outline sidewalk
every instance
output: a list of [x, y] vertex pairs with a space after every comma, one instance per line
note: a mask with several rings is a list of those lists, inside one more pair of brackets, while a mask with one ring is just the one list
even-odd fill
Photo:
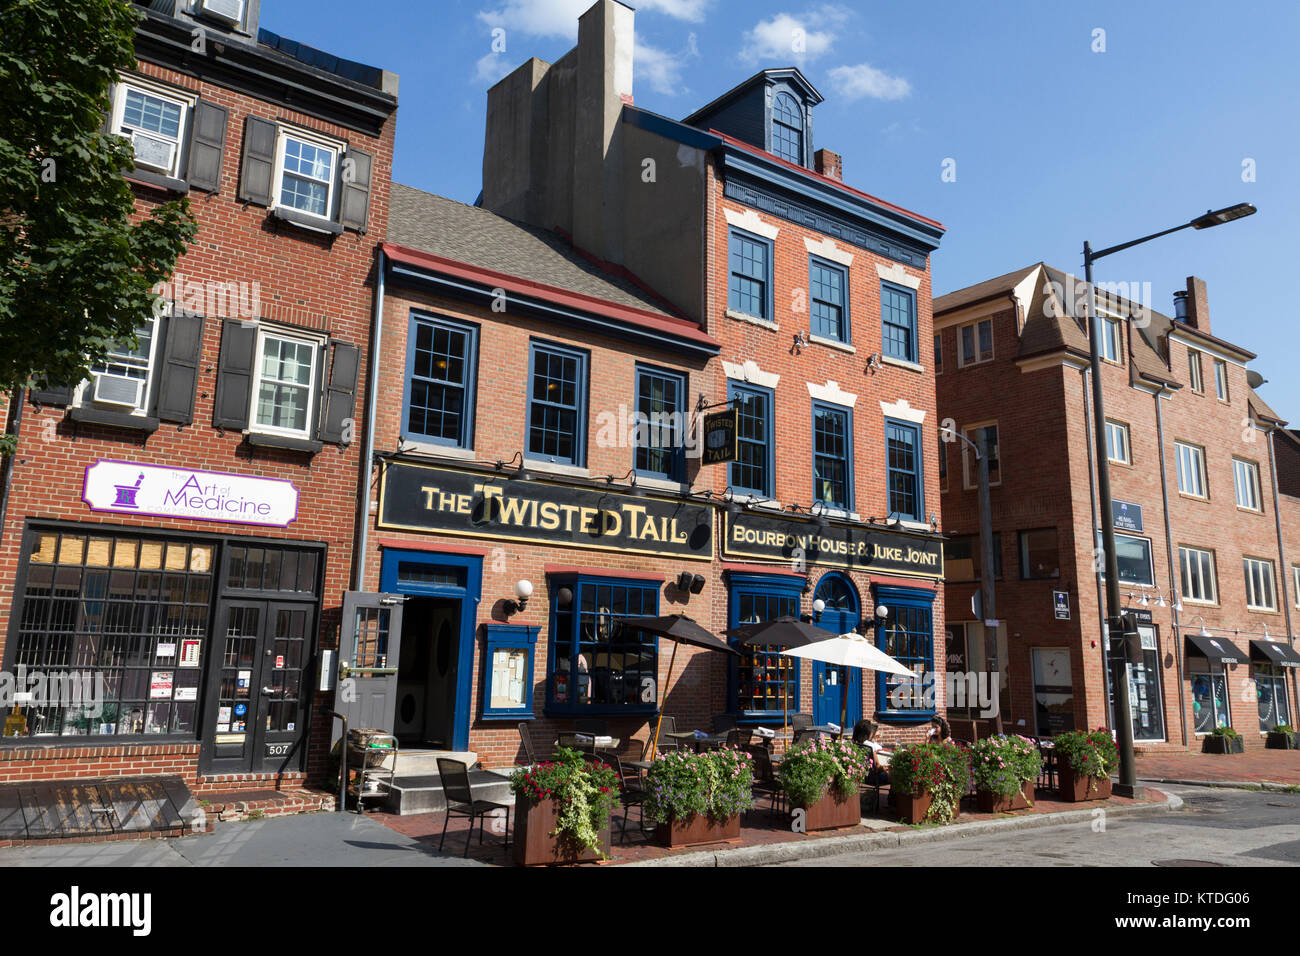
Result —
[[1279, 787], [1300, 787], [1300, 751], [1266, 750], [1261, 742], [1244, 753], [1227, 755], [1195, 753], [1147, 754], [1137, 756], [1137, 773], [1140, 780], [1153, 782], [1247, 786], [1275, 785]]
[[[951, 825], [913, 827], [899, 824], [888, 806], [879, 814], [863, 818], [861, 826], [809, 833], [794, 833], [786, 819], [769, 815], [765, 806], [745, 816], [739, 842], [671, 850], [649, 842], [637, 831], [637, 814], [633, 811], [626, 843], [620, 842], [621, 812], [617, 812], [612, 838], [610, 865], [750, 865], [867, 849], [877, 846], [897, 846], [905, 842], [956, 838], [995, 830], [1091, 821], [1099, 808], [1107, 813], [1162, 812], [1179, 808], [1182, 802], [1157, 790], [1149, 790], [1146, 802], [1114, 797], [1107, 801], [1068, 804], [1052, 798], [1053, 793], [1042, 791], [1033, 808], [1015, 813], [993, 814], [974, 813], [963, 807], [960, 817]], [[442, 812], [402, 816], [376, 812], [369, 817], [435, 852], [444, 822]], [[494, 833], [490, 821], [482, 847], [475, 832], [469, 851], [470, 860], [500, 865], [513, 865], [498, 833]], [[444, 854], [460, 854], [465, 847], [466, 824], [463, 818], [450, 821]]]

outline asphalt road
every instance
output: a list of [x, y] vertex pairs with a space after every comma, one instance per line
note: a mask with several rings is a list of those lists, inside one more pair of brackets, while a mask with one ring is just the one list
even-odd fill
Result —
[[1186, 801], [1182, 811], [1152, 816], [1107, 818], [1103, 815], [1082, 823], [1022, 830], [887, 850], [847, 854], [782, 864], [788, 866], [887, 866], [914, 867], [939, 866], [1137, 866], [1214, 864], [1225, 866], [1292, 866], [1300, 864], [1300, 794], [1256, 792], [1230, 789], [1161, 786]]

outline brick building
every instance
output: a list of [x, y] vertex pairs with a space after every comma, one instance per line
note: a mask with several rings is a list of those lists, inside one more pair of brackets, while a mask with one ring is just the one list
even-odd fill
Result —
[[[1294, 713], [1294, 680], [1285, 676], [1296, 658], [1285, 590], [1283, 543], [1271, 448], [1285, 436], [1279, 420], [1254, 390], [1262, 381], [1248, 366], [1254, 354], [1212, 333], [1205, 282], [1193, 277], [1176, 295], [1173, 319], [1117, 291], [1098, 293], [1105, 338], [1100, 342], [1108, 450], [1122, 595], [1138, 619], [1144, 658], [1129, 669], [1134, 736], [1139, 748], [1199, 748], [1197, 737], [1228, 723], [1250, 739]], [[936, 299], [934, 348], [940, 415], [955, 431], [972, 438], [992, 429], [991, 492], [995, 552], [996, 630], [971, 612], [980, 574], [975, 461], [962, 442], [941, 442], [949, 655], [1001, 670], [1003, 718], [1009, 728], [1042, 735], [1079, 727], [1111, 726], [1099, 530], [1095, 484], [1086, 323], [1076, 320], [1084, 283], [1041, 263]]]
[[[922, 737], [942, 695], [888, 695], [871, 675], [852, 674], [846, 689], [833, 668], [794, 665], [786, 678], [775, 655], [725, 656], [683, 647], [665, 687], [673, 648], [638, 637], [622, 618], [683, 611], [714, 632], [783, 614], [812, 615], [835, 633], [861, 629], [921, 673], [927, 690], [944, 670], [943, 624], [934, 379], [921, 345], [931, 334], [929, 255], [943, 234], [941, 225], [846, 185], [837, 155], [813, 148], [813, 110], [823, 99], [796, 68], [765, 70], [680, 122], [635, 107], [631, 89], [632, 10], [603, 0], [580, 18], [578, 46], [552, 65], [531, 59], [489, 91], [482, 195], [475, 209], [397, 185], [384, 263], [382, 367], [369, 524], [360, 554], [368, 593], [345, 619], [343, 653], [378, 671], [390, 670], [394, 607], [401, 606], [399, 667], [356, 705], [358, 718], [393, 727], [413, 746], [474, 752], [494, 767], [522, 757], [516, 723], [527, 720], [543, 748], [578, 719], [602, 720], [614, 737], [642, 739], [658, 706], [689, 728], [722, 713], [743, 724], [779, 724], [786, 709], [838, 722], [844, 692], [849, 718], [874, 717], [889, 740]], [[734, 428], [735, 460], [703, 464], [701, 431], [706, 415], [711, 427]], [[384, 669], [374, 635], [387, 628]], [[881, 605], [891, 609], [884, 628], [872, 626]]]
[[99, 674], [105, 698], [98, 712], [56, 705], [52, 688], [22, 686], [1, 719], [0, 781], [175, 774], [196, 790], [242, 789], [272, 779], [291, 784], [321, 764], [330, 721], [310, 709], [320, 645], [334, 640], [339, 604], [352, 572], [360, 450], [353, 425], [355, 399], [364, 391], [376, 248], [386, 229], [396, 106], [396, 76], [295, 43], [259, 27], [260, 4], [153, 0], [142, 6], [136, 37], [137, 65], [114, 85], [110, 128], [134, 142], [137, 167], [128, 173], [140, 210], [186, 195], [200, 227], [154, 315], [141, 317], [138, 345], [122, 344], [86, 383], [25, 393], [10, 407], [6, 428], [20, 437], [7, 481], [0, 538], [0, 638], [6, 675]]

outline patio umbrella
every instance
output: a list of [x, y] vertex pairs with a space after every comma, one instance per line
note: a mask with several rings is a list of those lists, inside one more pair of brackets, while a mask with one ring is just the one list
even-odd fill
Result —
[[[770, 621], [743, 624], [726, 632], [737, 639], [740, 644], [752, 647], [775, 647], [782, 648], [799, 647], [834, 638], [833, 632], [786, 614]], [[783, 733], [788, 726], [788, 686], [783, 680]], [[785, 662], [782, 660], [782, 671], [785, 678]]]
[[[850, 632], [830, 639], [782, 651], [783, 655], [814, 660], [838, 665], [843, 668], [854, 667], [911, 677], [915, 676], [913, 671], [880, 650], [868, 639], [854, 632]], [[840, 726], [843, 733], [847, 710], [847, 694], [841, 691], [842, 709]]]
[[[675, 661], [678, 645], [685, 644], [732, 654], [739, 654], [735, 649], [686, 615], [673, 614], [657, 617], [641, 617], [624, 619], [622, 623], [625, 627], [655, 634], [674, 642], [666, 686], [670, 680]], [[657, 745], [664, 711], [660, 706], [651, 752], [657, 754]]]

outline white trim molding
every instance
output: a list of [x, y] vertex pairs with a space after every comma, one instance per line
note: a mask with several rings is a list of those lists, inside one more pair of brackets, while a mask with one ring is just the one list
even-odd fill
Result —
[[727, 223], [731, 226], [760, 236], [769, 240], [776, 240], [781, 228], [766, 222], [753, 209], [746, 209], [743, 214], [730, 209], [724, 209], [724, 213]]
[[913, 276], [906, 272], [902, 265], [897, 263], [887, 266], [877, 263], [876, 268], [879, 278], [917, 291], [921, 285], [922, 279], [918, 276]]
[[806, 249], [811, 254], [850, 268], [856, 256], [852, 253], [842, 249], [829, 237], [825, 237], [820, 240], [814, 240], [805, 236], [804, 241]]
[[920, 424], [924, 422], [927, 412], [923, 409], [912, 408], [906, 399], [900, 399], [893, 404], [881, 400], [880, 405], [883, 413], [886, 417]]
[[829, 380], [823, 385], [817, 385], [811, 382], [806, 383], [809, 394], [814, 399], [832, 404], [850, 408], [854, 407], [858, 397], [857, 393], [849, 393], [842, 390], [837, 381]]
[[780, 380], [780, 375], [776, 373], [766, 373], [751, 359], [739, 364], [723, 361], [724, 373], [728, 379], [758, 385], [775, 390]]

